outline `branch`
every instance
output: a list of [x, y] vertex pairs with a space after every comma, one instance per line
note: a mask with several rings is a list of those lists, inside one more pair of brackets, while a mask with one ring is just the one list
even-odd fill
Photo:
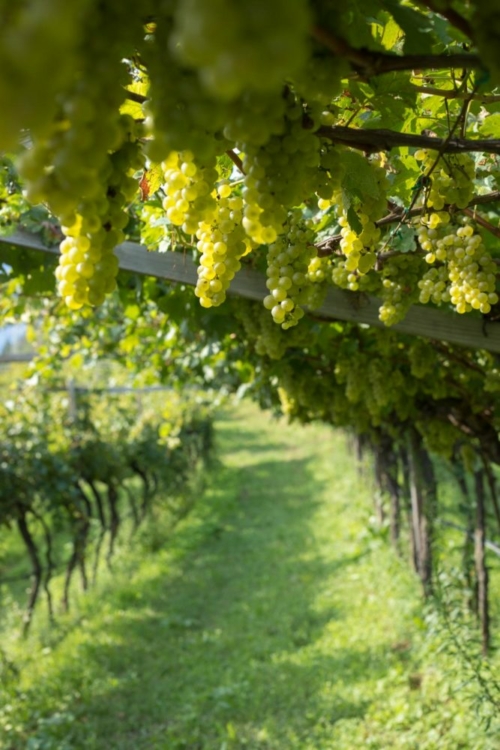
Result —
[[465, 208], [464, 213], [475, 221], [485, 229], [496, 237], [500, 237], [500, 228], [495, 226], [488, 221], [469, 208]]
[[140, 104], [144, 104], [146, 102], [147, 98], [146, 96], [136, 93], [126, 88], [126, 98], [130, 100]]
[[462, 53], [446, 55], [398, 55], [354, 48], [346, 41], [328, 30], [315, 26], [312, 33], [315, 39], [326, 47], [337, 56], [344, 58], [350, 62], [357, 76], [368, 78], [388, 72], [429, 69], [435, 70], [444, 69], [475, 69], [484, 67], [478, 55]]
[[455, 89], [443, 89], [431, 87], [415, 85], [411, 85], [411, 89], [415, 92], [432, 96], [439, 96], [446, 99], [470, 99], [474, 101], [479, 101], [483, 103], [496, 103], [500, 102], [500, 95], [490, 95], [474, 94], [472, 97], [465, 92]]
[[241, 159], [237, 153], [233, 150], [231, 149], [226, 151], [226, 153], [238, 169], [244, 176], [245, 173], [243, 167], [243, 163]]
[[[427, 207], [422, 206], [412, 209], [405, 213], [404, 209], [392, 211], [390, 214], [375, 222], [376, 227], [380, 227], [400, 222], [402, 218], [407, 219], [413, 218], [420, 215], [425, 212], [430, 214], [434, 210]], [[471, 216], [480, 224], [489, 230], [490, 226], [496, 230], [492, 225], [486, 226], [481, 222], [490, 223], [480, 217], [475, 212], [470, 211], [471, 207], [500, 201], [500, 191], [493, 191], [487, 194], [475, 196], [469, 203], [464, 212]], [[336, 247], [342, 238], [341, 233], [324, 239], [316, 245], [319, 257], [324, 257], [333, 254]], [[392, 254], [386, 253], [382, 258], [382, 260]], [[445, 210], [449, 210], [449, 205]], [[500, 230], [497, 236], [500, 236]]]
[[479, 152], [500, 154], [500, 139], [475, 140], [456, 138], [444, 139], [433, 136], [401, 133], [385, 129], [359, 129], [336, 125], [320, 127], [316, 132], [318, 136], [349, 147], [358, 149], [370, 153], [375, 153], [381, 151], [389, 151], [394, 148], [403, 147], [409, 147], [430, 149], [445, 153], [456, 153]]

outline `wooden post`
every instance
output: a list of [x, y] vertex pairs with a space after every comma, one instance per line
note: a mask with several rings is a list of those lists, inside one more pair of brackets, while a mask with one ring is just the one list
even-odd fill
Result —
[[484, 471], [480, 470], [475, 473], [476, 507], [476, 523], [474, 535], [475, 559], [476, 574], [478, 587], [478, 608], [481, 630], [482, 652], [485, 657], [488, 653], [490, 644], [489, 601], [488, 583], [489, 585], [488, 571], [485, 560], [485, 504], [484, 481]]
[[77, 405], [76, 390], [74, 381], [71, 377], [67, 382], [68, 404], [68, 412], [70, 420], [73, 422], [77, 419]]
[[432, 530], [436, 496], [434, 474], [431, 461], [423, 446], [421, 437], [416, 430], [411, 430], [409, 458], [410, 470], [410, 490], [412, 517], [412, 524], [414, 536], [417, 570], [423, 586], [425, 597], [429, 596], [432, 592]]

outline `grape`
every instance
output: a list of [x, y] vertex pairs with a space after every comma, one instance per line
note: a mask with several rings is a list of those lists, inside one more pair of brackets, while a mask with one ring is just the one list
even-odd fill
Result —
[[[445, 157], [434, 151], [421, 149], [414, 154], [417, 161], [421, 161], [425, 176], [430, 172], [428, 179], [431, 183], [425, 187], [425, 207], [434, 208], [437, 212], [442, 211], [447, 204], [454, 205], [460, 208], [465, 208], [473, 197], [474, 191], [475, 163], [473, 158], [468, 154], [449, 154]], [[434, 168], [437, 159], [439, 159], [438, 165]]]
[[105, 295], [113, 291], [118, 270], [118, 261], [113, 252], [114, 247], [126, 237], [122, 231], [128, 222], [128, 216], [124, 208], [130, 200], [132, 187], [128, 173], [135, 170], [142, 162], [140, 146], [135, 134], [137, 126], [129, 116], [121, 116], [123, 142], [120, 148], [108, 156], [101, 173], [102, 194], [98, 200], [81, 200], [76, 209], [75, 219], [72, 225], [62, 228], [66, 237], [60, 245], [61, 255], [56, 274], [59, 292], [70, 309], [79, 309], [85, 305], [97, 306], [104, 301]]
[[172, 152], [162, 165], [165, 182], [163, 188], [165, 195], [163, 202], [163, 207], [170, 222], [176, 226], [181, 226], [184, 232], [189, 235], [194, 235], [197, 231], [199, 223], [203, 221], [210, 221], [216, 210], [216, 201], [213, 195], [218, 174], [215, 157], [207, 159], [203, 162], [195, 162], [193, 153], [189, 151]]
[[496, 290], [496, 265], [482, 243], [480, 235], [476, 234], [471, 223], [467, 222], [464, 226], [442, 225], [430, 228], [424, 224], [418, 229], [418, 237], [421, 247], [426, 252], [425, 261], [433, 267], [424, 274], [418, 285], [420, 289], [420, 301], [425, 304], [430, 301], [438, 305], [444, 302], [451, 302], [457, 312], [465, 313], [475, 309], [487, 314], [498, 301]]
[[235, 99], [246, 89], [260, 91], [278, 91], [288, 77], [303, 66], [307, 58], [308, 48], [308, 37], [311, 21], [308, 0], [295, 0], [292, 4], [285, 0], [241, 0], [237, 3], [227, 0], [184, 0], [176, 7], [174, 32], [170, 41], [171, 49], [183, 64], [196, 68], [206, 89], [219, 99]]
[[196, 234], [198, 241], [197, 246], [201, 253], [198, 271], [199, 279], [195, 289], [195, 293], [203, 307], [216, 307], [224, 302], [230, 282], [241, 266], [240, 259], [252, 249], [252, 243], [246, 236], [241, 224], [243, 203], [241, 197], [234, 195], [229, 182], [222, 181], [217, 188], [217, 200], [212, 217], [200, 222]]
[[[350, 205], [346, 208], [341, 190], [336, 186], [330, 199], [321, 197], [318, 204], [321, 209], [325, 210], [331, 205], [335, 205], [341, 230], [340, 234], [342, 238], [339, 246], [346, 258], [345, 263], [345, 270], [365, 274], [374, 266], [376, 259], [375, 250], [381, 235], [381, 230], [377, 227], [375, 222], [383, 216], [386, 211], [386, 200], [385, 195], [388, 184], [384, 169], [373, 162], [372, 169], [379, 188], [379, 197], [375, 198], [371, 195], [364, 196], [361, 206], [354, 209]], [[361, 229], [353, 228], [349, 222], [349, 213], [354, 210]]]
[[[289, 94], [283, 121], [283, 132], [279, 135], [272, 135], [264, 145], [257, 145], [247, 142], [238, 143], [238, 148], [244, 153], [243, 168], [245, 173], [243, 198], [245, 202], [243, 225], [249, 237], [258, 244], [272, 244], [286, 229], [287, 208], [299, 205], [314, 192], [319, 182], [323, 188], [329, 177], [327, 173], [320, 173], [318, 169], [321, 159], [321, 141], [314, 132], [314, 121], [310, 118], [301, 101]], [[305, 122], [312, 127], [304, 127]]]

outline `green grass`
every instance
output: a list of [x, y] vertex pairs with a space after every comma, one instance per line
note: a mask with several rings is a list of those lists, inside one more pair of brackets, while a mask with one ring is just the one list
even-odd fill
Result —
[[444, 658], [424, 656], [421, 593], [405, 559], [400, 561], [371, 523], [371, 488], [358, 475], [342, 436], [322, 426], [288, 426], [245, 404], [220, 417], [217, 426], [220, 465], [207, 477], [207, 486], [194, 510], [160, 546], [161, 526], [149, 528], [132, 550], [122, 549], [112, 577], [104, 572], [95, 590], [78, 598], [72, 612], [50, 630], [40, 614], [28, 642], [20, 641], [11, 628], [4, 636], [3, 694], [0, 706], [0, 747], [11, 750], [352, 750], [360, 748], [419, 750], [493, 750], [500, 747], [499, 735], [482, 730], [465, 702], [460, 702]]

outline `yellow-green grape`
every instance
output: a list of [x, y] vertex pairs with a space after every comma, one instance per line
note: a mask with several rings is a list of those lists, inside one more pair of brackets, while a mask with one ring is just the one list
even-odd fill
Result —
[[356, 215], [362, 227], [361, 231], [356, 231], [350, 224], [348, 218], [348, 212], [344, 205], [341, 191], [336, 188], [330, 199], [321, 197], [318, 204], [321, 209], [326, 209], [329, 204], [335, 206], [339, 218], [338, 222], [341, 227], [341, 240], [339, 246], [346, 258], [345, 263], [346, 270], [350, 272], [366, 273], [374, 266], [376, 259], [375, 250], [381, 236], [381, 230], [377, 227], [375, 222], [383, 216], [386, 210], [386, 200], [385, 195], [388, 184], [384, 169], [375, 163], [371, 165], [379, 187], [379, 197], [375, 198], [369, 195], [364, 197], [361, 207], [356, 209]]
[[[102, 174], [109, 153], [119, 148], [123, 137], [123, 122], [120, 116], [120, 109], [126, 97], [125, 87], [130, 83], [130, 74], [124, 61], [141, 42], [144, 35], [141, 22], [141, 10], [127, 8], [121, 3], [86, 3], [87, 13], [79, 13], [77, 8], [79, 42], [74, 51], [76, 56], [55, 67], [60, 68], [76, 63], [70, 81], [58, 100], [58, 107], [50, 125], [32, 134], [32, 143], [19, 162], [19, 171], [25, 181], [28, 200], [33, 203], [45, 202], [62, 224], [68, 226], [74, 223], [79, 203], [83, 200], [100, 202]], [[39, 5], [33, 16], [34, 24], [48, 3], [30, 2], [28, 6]], [[115, 30], [105, 39], [100, 32], [106, 28]], [[53, 16], [51, 23], [59, 34], [58, 18]], [[52, 105], [48, 102], [48, 111], [52, 111]], [[55, 70], [53, 74], [56, 78], [60, 74]], [[83, 4], [78, 0], [76, 6]]]
[[242, 218], [243, 201], [241, 197], [233, 194], [232, 186], [226, 181], [222, 181], [217, 188], [217, 199], [214, 213], [210, 220], [200, 222], [196, 231], [197, 247], [201, 254], [198, 270], [198, 281], [195, 289], [195, 293], [203, 307], [207, 308], [220, 306], [224, 301], [231, 281], [241, 267], [240, 258], [252, 249], [252, 243], [247, 237], [241, 224]]
[[379, 310], [379, 319], [388, 326], [393, 325], [404, 318], [408, 310], [418, 297], [418, 281], [421, 271], [421, 261], [417, 258], [408, 257], [403, 255], [395, 257], [385, 262], [381, 274], [381, 287], [376, 293], [382, 297], [382, 304]]
[[260, 91], [278, 91], [287, 79], [305, 64], [308, 52], [311, 20], [309, 3], [305, 0], [294, 0], [293, 4], [285, 0], [239, 0], [236, 4], [230, 0], [183, 0], [177, 7], [174, 32], [170, 44], [172, 50], [181, 62], [199, 70], [201, 79], [206, 88], [218, 98], [234, 99], [245, 89]]
[[[249, 237], [258, 244], [272, 244], [286, 229], [287, 210], [302, 203], [321, 185], [322, 190], [329, 177], [326, 171], [322, 172], [318, 169], [321, 159], [321, 142], [314, 132], [314, 121], [301, 103], [289, 93], [285, 114], [283, 134], [271, 136], [265, 145], [260, 146], [245, 142], [237, 145], [244, 154], [243, 167], [245, 173], [243, 197], [245, 202], [243, 225]], [[304, 119], [309, 126], [304, 127]]]
[[[475, 163], [473, 157], [468, 154], [447, 154], [445, 159], [435, 151], [422, 149], [415, 153], [415, 158], [422, 163], [424, 176], [430, 173], [428, 178], [431, 184], [425, 187], [425, 202], [427, 207], [440, 211], [447, 205], [454, 205], [460, 208], [465, 208], [473, 197], [474, 191]], [[436, 167], [436, 160], [439, 160]]]
[[0, 150], [16, 149], [21, 129], [29, 129], [32, 135], [39, 137], [44, 135], [56, 113], [58, 97], [71, 80], [75, 67], [79, 62], [78, 48], [82, 31], [82, 15], [88, 5], [87, 0], [76, 0], [70, 4], [62, 0], [47, 0], [41, 4], [38, 0], [24, 0], [24, 2], [2, 4], [2, 40], [0, 46], [0, 111], [9, 115], [0, 118]]
[[307, 290], [307, 306], [311, 309], [317, 309], [323, 304], [327, 291], [328, 286], [327, 281], [331, 277], [330, 260], [326, 257], [320, 257], [316, 255], [311, 260], [308, 266], [306, 275], [309, 282]]
[[[313, 245], [311, 232], [300, 222], [300, 212], [298, 211], [290, 216], [289, 231], [286, 237], [281, 237], [269, 247], [268, 256], [267, 280], [266, 285], [270, 293], [264, 298], [264, 307], [271, 311], [272, 319], [285, 330], [297, 324], [304, 315], [303, 305], [309, 304], [313, 299], [310, 291], [313, 280], [319, 282], [324, 280], [324, 273], [320, 263], [316, 268], [313, 262], [317, 255], [317, 250]], [[320, 273], [322, 279], [314, 276]], [[311, 263], [313, 266], [309, 274]]]
[[[221, 132], [229, 116], [227, 105], [208, 94], [200, 81], [196, 71], [179, 64], [176, 53], [171, 44], [173, 21], [167, 4], [164, 10], [155, 7], [155, 26], [147, 36], [141, 54], [147, 67], [149, 83], [148, 100], [145, 105], [146, 116], [146, 128], [152, 138], [147, 147], [149, 157], [155, 164], [166, 160], [172, 151], [190, 150], [200, 164], [225, 150], [224, 139], [215, 138], [215, 133]], [[193, 22], [196, 27], [196, 22], [193, 16]]]
[[285, 129], [285, 122], [284, 118], [286, 106], [286, 101], [284, 97], [255, 91], [245, 91], [237, 100], [230, 104], [223, 129], [223, 136], [232, 143], [247, 144], [257, 147], [265, 145], [272, 135], [281, 135]]
[[267, 311], [259, 304], [240, 299], [238, 304], [235, 308], [235, 315], [241, 322], [249, 339], [253, 342], [257, 353], [276, 360], [281, 359], [288, 348], [303, 346], [307, 343], [308, 332], [306, 328], [298, 326], [289, 331], [284, 331], [282, 326], [277, 326]]
[[122, 136], [124, 140], [122, 146], [108, 157], [101, 173], [102, 194], [97, 201], [83, 200], [78, 204], [76, 217], [71, 226], [62, 226], [65, 237], [60, 246], [61, 255], [56, 274], [59, 292], [68, 307], [75, 310], [87, 305], [95, 306], [103, 303], [105, 295], [115, 290], [118, 261], [113, 252], [115, 246], [126, 238], [123, 230], [128, 222], [128, 215], [125, 208], [132, 199], [138, 186], [131, 175], [142, 165], [142, 153], [136, 135], [136, 127], [130, 117], [122, 116]]
[[450, 225], [432, 229], [422, 225], [418, 230], [419, 244], [426, 253], [425, 259], [428, 264], [435, 266], [426, 272], [419, 283], [420, 293], [420, 301], [424, 304], [430, 301], [436, 304], [451, 302], [458, 313], [465, 313], [475, 309], [487, 314], [498, 301], [496, 290], [496, 265], [482, 243], [480, 235], [476, 234], [471, 224], [467, 223], [463, 226], [457, 227]]
[[324, 106], [330, 104], [340, 91], [343, 78], [349, 73], [349, 69], [344, 60], [330, 53], [311, 57], [308, 61], [293, 78], [293, 83], [295, 91], [309, 101], [316, 101]]
[[214, 195], [216, 181], [218, 177], [215, 157], [201, 163], [195, 162], [193, 153], [189, 151], [172, 152], [162, 164], [165, 181], [163, 187], [165, 195], [163, 204], [168, 220], [176, 226], [182, 227], [183, 231], [190, 236], [196, 234], [200, 222], [210, 221], [216, 212], [216, 201]]

